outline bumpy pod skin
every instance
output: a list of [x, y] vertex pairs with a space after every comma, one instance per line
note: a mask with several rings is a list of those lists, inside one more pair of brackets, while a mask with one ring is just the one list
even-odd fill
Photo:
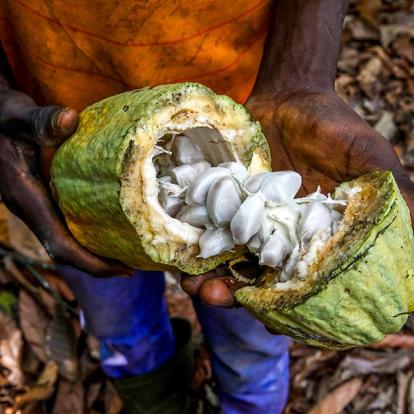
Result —
[[[208, 113], [214, 119], [224, 119], [223, 123], [232, 124], [226, 116], [230, 111], [237, 120], [248, 126], [245, 132], [234, 139], [232, 147], [246, 167], [253, 163], [264, 171], [270, 169], [270, 155], [266, 140], [258, 123], [253, 120], [245, 108], [225, 96], [217, 95], [201, 84], [183, 83], [142, 89], [117, 95], [91, 105], [81, 113], [79, 126], [75, 134], [60, 147], [54, 158], [52, 166], [52, 181], [60, 208], [72, 233], [81, 244], [98, 255], [117, 259], [129, 265], [143, 269], [178, 269], [191, 274], [200, 274], [212, 269], [237, 254], [228, 252], [213, 258], [205, 259], [198, 258], [199, 249], [197, 241], [189, 242], [167, 231], [157, 212], [148, 204], [148, 193], [156, 196], [157, 188], [147, 180], [150, 160], [149, 156], [163, 131], [164, 126], [174, 118], [177, 125], [187, 123], [198, 116], [208, 120]], [[196, 107], [185, 107], [187, 101], [196, 103]]]
[[240, 303], [264, 323], [271, 328], [308, 344], [328, 349], [344, 349], [380, 341], [385, 335], [399, 331], [407, 320], [407, 314], [414, 310], [414, 254], [413, 235], [409, 211], [390, 172], [375, 172], [341, 185], [336, 191], [359, 186], [364, 189], [358, 200], [361, 205], [375, 198], [373, 204], [356, 219], [351, 227], [345, 227], [345, 232], [332, 242], [320, 255], [309, 280], [298, 292], [290, 289], [277, 289], [268, 285], [242, 288], [236, 292], [236, 297]]

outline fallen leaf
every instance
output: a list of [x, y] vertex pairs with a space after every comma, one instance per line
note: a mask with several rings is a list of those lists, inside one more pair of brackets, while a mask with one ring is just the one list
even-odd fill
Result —
[[379, 75], [383, 67], [382, 64], [381, 59], [375, 56], [370, 59], [362, 68], [360, 72], [357, 77], [358, 83], [359, 81], [360, 86], [369, 97], [372, 94], [374, 85], [378, 80]]
[[397, 397], [397, 413], [395, 414], [406, 414], [407, 398], [408, 388], [409, 388], [411, 377], [412, 379], [412, 374], [410, 373], [398, 372], [397, 375], [398, 394]]
[[367, 350], [361, 349], [345, 355], [341, 362], [337, 366], [335, 374], [332, 379], [331, 386], [334, 387], [337, 385], [354, 377], [375, 374], [393, 374], [410, 366], [414, 358], [414, 352], [406, 350], [395, 351], [391, 353], [383, 353]]
[[10, 246], [17, 252], [30, 258], [45, 262], [51, 262], [51, 260], [41, 244], [36, 237], [26, 225], [17, 217], [10, 213], [7, 222], [7, 226], [10, 238]]
[[356, 8], [360, 15], [362, 19], [372, 26], [372, 27], [377, 28], [378, 26], [378, 15], [382, 4], [381, 0], [359, 0], [357, 3]]
[[379, 133], [389, 140], [393, 139], [398, 130], [397, 126], [394, 120], [394, 115], [392, 112], [388, 111], [383, 111], [380, 120], [376, 123], [374, 127], [378, 133]]
[[16, 265], [10, 256], [7, 256], [3, 258], [3, 262], [5, 266], [6, 271], [16, 280], [16, 282], [33, 294], [37, 294], [37, 288], [30, 282], [26, 276]]
[[414, 63], [414, 39], [409, 36], [405, 33], [401, 34], [403, 35], [398, 36], [394, 42], [392, 43], [391, 47], [395, 52], [399, 56], [404, 58], [413, 65]]
[[123, 403], [110, 381], [107, 381], [106, 384], [105, 396], [104, 400], [105, 408], [105, 414], [119, 414], [121, 411], [123, 407]]
[[414, 353], [410, 351], [399, 351], [392, 354], [387, 354], [383, 356], [380, 356], [373, 354], [373, 360], [369, 360], [365, 358], [351, 355], [347, 355], [340, 363], [340, 368], [351, 375], [365, 375], [373, 373], [393, 373], [409, 366], [414, 357]]
[[314, 407], [310, 410], [308, 414], [340, 414], [345, 407], [353, 400], [360, 390], [363, 383], [362, 379], [358, 378], [354, 378], [354, 379], [342, 384], [329, 394]]
[[43, 364], [35, 355], [32, 350], [30, 346], [25, 346], [24, 348], [22, 366], [24, 373], [29, 375], [32, 377], [37, 375], [39, 371], [40, 368]]
[[8, 209], [6, 207], [3, 202], [0, 201], [0, 244], [1, 244], [6, 247], [11, 247], [10, 242], [10, 240], [8, 228], [8, 224], [7, 224], [10, 213]]
[[203, 346], [196, 351], [194, 358], [194, 364], [191, 385], [193, 389], [198, 389], [206, 382], [212, 378], [212, 370], [211, 365], [210, 358], [205, 346]]
[[57, 291], [66, 301], [70, 302], [75, 300], [75, 297], [73, 293], [68, 286], [62, 277], [55, 272], [49, 271], [43, 271], [42, 274], [45, 279], [53, 289]]
[[29, 403], [35, 401], [41, 401], [46, 400], [51, 397], [54, 392], [55, 384], [58, 377], [58, 368], [57, 364], [53, 361], [48, 361], [45, 366], [36, 383], [33, 387], [28, 387], [24, 393], [16, 397], [16, 408], [20, 408]]
[[364, 21], [355, 19], [353, 19], [348, 22], [346, 26], [350, 31], [352, 36], [352, 40], [367, 41], [376, 41], [379, 39], [379, 35], [378, 31], [373, 29], [373, 28], [368, 26]]
[[407, 400], [407, 413], [410, 414], [414, 414], [414, 377], [412, 377], [409, 384]]
[[57, 394], [52, 412], [52, 414], [81, 414], [85, 412], [84, 403], [84, 388], [81, 381], [71, 382], [64, 379], [60, 379]]
[[25, 339], [38, 359], [44, 363], [46, 363], [48, 359], [46, 351], [46, 336], [47, 328], [50, 322], [49, 318], [42, 308], [37, 303], [25, 290], [21, 290], [19, 297], [19, 309], [20, 323]]
[[305, 359], [304, 364], [299, 371], [294, 377], [293, 381], [298, 384], [314, 372], [320, 369], [321, 365], [327, 361], [331, 359], [336, 357], [336, 352], [332, 351], [327, 351], [317, 350], [314, 354]]
[[16, 325], [11, 316], [0, 312], [0, 367], [6, 371], [5, 376], [10, 383], [17, 386], [23, 385], [23, 376], [21, 364], [23, 352], [23, 342], [22, 335], [19, 329], [17, 329]]
[[46, 342], [50, 358], [58, 364], [60, 375], [71, 381], [75, 381], [78, 376], [77, 342], [77, 339], [70, 318], [60, 304], [56, 304], [54, 315], [47, 331]]
[[96, 382], [91, 384], [88, 388], [86, 399], [86, 409], [88, 413], [91, 411], [93, 406], [95, 402], [98, 398], [102, 388], [102, 383], [100, 382]]
[[376, 412], [385, 413], [392, 412], [390, 410], [394, 404], [394, 399], [397, 395], [397, 391], [395, 385], [396, 384], [391, 384], [383, 378], [381, 376], [381, 381], [380, 385], [376, 388], [374, 397], [371, 402], [366, 408], [367, 411], [370, 412], [377, 410]]
[[399, 348], [414, 349], [414, 336], [406, 334], [390, 334], [385, 337], [382, 341], [376, 344], [371, 345], [371, 347], [379, 349], [384, 348]]
[[412, 37], [414, 36], [414, 27], [408, 27], [404, 25], [394, 25], [382, 25], [380, 28], [380, 40], [383, 47], [387, 48], [390, 44], [398, 35], [403, 34]]

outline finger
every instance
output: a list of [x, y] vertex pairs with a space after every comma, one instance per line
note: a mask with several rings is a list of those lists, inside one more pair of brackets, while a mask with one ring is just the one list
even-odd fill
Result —
[[33, 109], [25, 114], [23, 122], [19, 123], [19, 127], [16, 132], [19, 138], [32, 142], [43, 147], [49, 147], [58, 146], [74, 132], [78, 124], [79, 119], [78, 114], [74, 109], [68, 108], [63, 108], [55, 106], [47, 106], [45, 107], [37, 107]]
[[183, 274], [180, 281], [181, 287], [188, 295], [193, 296], [199, 294], [200, 288], [207, 280], [219, 277], [215, 271], [211, 271], [202, 275], [195, 276]]
[[236, 281], [237, 280], [230, 276], [228, 277], [221, 277], [209, 279], [202, 284], [199, 290], [200, 299], [205, 305], [228, 308], [234, 307], [237, 303], [234, 296], [234, 291], [246, 285], [244, 283]]
[[40, 107], [35, 105], [34, 101], [26, 95], [18, 92], [11, 91], [0, 93], [1, 120], [0, 124], [1, 130], [5, 135], [42, 146], [47, 147], [52, 147], [60, 144], [75, 131], [79, 120], [78, 113], [74, 109], [57, 106], [46, 106]]
[[38, 238], [52, 258], [58, 262], [72, 265], [86, 272], [97, 276], [104, 277], [115, 275], [129, 275], [133, 272], [131, 268], [117, 262], [104, 259], [94, 255], [78, 244], [61, 221], [44, 188], [39, 181], [32, 173], [30, 169], [31, 159], [34, 155], [33, 150], [29, 147], [12, 141], [4, 137], [0, 137], [0, 170], [3, 174], [0, 180], [0, 192], [7, 207], [27, 224]]

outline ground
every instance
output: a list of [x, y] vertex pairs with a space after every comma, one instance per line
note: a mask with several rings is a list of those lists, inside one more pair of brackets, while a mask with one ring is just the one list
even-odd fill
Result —
[[[99, 368], [99, 353], [97, 340], [81, 331], [78, 320], [78, 308], [71, 292], [55, 273], [54, 267], [39, 244], [19, 220], [9, 214], [0, 203], [0, 413], [11, 414], [81, 414], [117, 414], [122, 412], [122, 404], [110, 383]], [[414, 2], [409, 0], [360, 0], [352, 3], [345, 22], [342, 52], [338, 67], [337, 88], [339, 95], [392, 143], [403, 164], [414, 180]], [[350, 413], [405, 414], [414, 413], [414, 321], [410, 319], [403, 332], [387, 337], [383, 343], [371, 348], [364, 348], [343, 352], [323, 351], [296, 343], [292, 344], [291, 392], [286, 414], [331, 414]], [[193, 380], [194, 394], [194, 414], [220, 413], [207, 352], [202, 342], [202, 335], [190, 301], [180, 289], [174, 276], [168, 275], [167, 297], [171, 314], [190, 318], [193, 322], [198, 348]]]

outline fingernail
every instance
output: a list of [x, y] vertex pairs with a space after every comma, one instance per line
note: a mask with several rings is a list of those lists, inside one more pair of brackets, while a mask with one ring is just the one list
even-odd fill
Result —
[[200, 298], [204, 305], [211, 306], [229, 308], [233, 307], [235, 305], [235, 301], [231, 291], [227, 285], [220, 280], [215, 279], [215, 280], [208, 281], [201, 286], [200, 293]]
[[59, 130], [61, 122], [62, 117], [66, 110], [70, 108], [63, 108], [57, 111], [56, 111], [52, 118], [52, 127], [54, 131], [55, 131]]
[[59, 131], [65, 133], [65, 134], [73, 132], [77, 125], [77, 122], [73, 122], [77, 119], [77, 112], [71, 108], [67, 107], [63, 108], [55, 113], [52, 119], [52, 127], [54, 131]]
[[183, 278], [180, 283], [182, 288], [188, 295], [193, 296], [198, 293], [198, 291], [200, 287], [200, 283], [198, 283], [195, 279], [191, 277], [186, 277], [188, 278]]

